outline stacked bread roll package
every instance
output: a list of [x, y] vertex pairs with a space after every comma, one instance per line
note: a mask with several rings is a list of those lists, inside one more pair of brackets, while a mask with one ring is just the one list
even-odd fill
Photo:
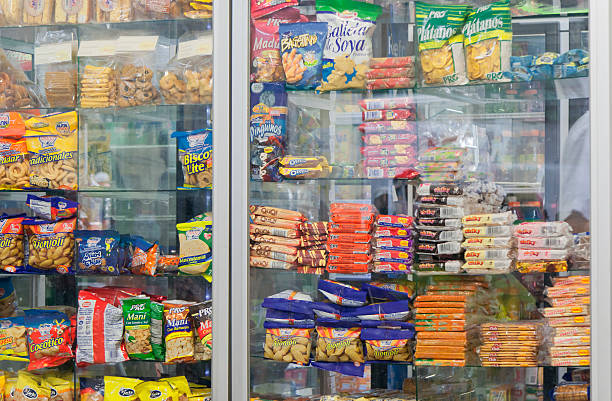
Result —
[[550, 336], [548, 354], [550, 358], [550, 366], [590, 366], [590, 276], [577, 275], [573, 276], [552, 278], [553, 286], [545, 288], [545, 293], [548, 302], [551, 306], [541, 310], [550, 329]]
[[506, 322], [484, 323], [480, 326], [480, 331], [481, 345], [478, 347], [478, 351], [482, 366], [491, 367], [533, 367], [538, 366], [539, 350], [542, 337], [542, 330], [541, 323], [534, 321], [519, 321], [517, 322]]
[[410, 175], [415, 174], [416, 154], [416, 140], [415, 111], [414, 100], [410, 97], [364, 99], [359, 102], [362, 112], [362, 118], [363, 122], [359, 127], [364, 144], [361, 150], [363, 158], [363, 177], [372, 179], [383, 178], [414, 178]]
[[474, 273], [506, 273], [513, 270], [516, 253], [514, 240], [512, 236], [512, 225], [516, 218], [513, 212], [503, 212], [501, 213], [467, 215], [462, 218], [464, 240], [463, 245], [465, 250], [464, 255], [465, 262], [463, 266], [463, 271]]
[[571, 248], [573, 244], [573, 238], [571, 234], [571, 227], [566, 222], [554, 221], [552, 222], [528, 222], [519, 224], [514, 231], [518, 247], [517, 258], [517, 270], [522, 273], [541, 272], [563, 272], [568, 270], [568, 260]]
[[376, 208], [369, 204], [347, 203], [331, 203], [329, 211], [330, 217], [328, 243], [329, 254], [328, 258], [327, 271], [331, 273], [366, 273], [370, 271], [373, 258], [371, 252], [372, 233], [377, 214]]
[[376, 227], [374, 231], [373, 248], [373, 254], [374, 258], [373, 267], [373, 272], [401, 272], [410, 273], [414, 254], [413, 233], [413, 224], [414, 220], [411, 216], [379, 215], [376, 220]]

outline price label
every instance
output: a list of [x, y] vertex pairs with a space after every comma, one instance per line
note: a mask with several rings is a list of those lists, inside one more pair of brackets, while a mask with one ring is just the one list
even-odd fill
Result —
[[158, 36], [120, 36], [117, 42], [117, 52], [127, 53], [134, 52], [150, 52], [155, 51], [156, 46], [158, 41]]
[[183, 59], [195, 56], [201, 56], [212, 55], [213, 47], [213, 41], [212, 36], [204, 36], [198, 39], [179, 43], [177, 54], [177, 59]]
[[34, 59], [35, 65], [39, 65], [52, 64], [66, 62], [72, 62], [72, 42], [64, 42], [66, 43], [48, 44], [35, 48]]
[[111, 56], [115, 54], [116, 48], [116, 40], [97, 40], [95, 41], [85, 41], [80, 43], [78, 53], [78, 57], [86, 57], [107, 56]]

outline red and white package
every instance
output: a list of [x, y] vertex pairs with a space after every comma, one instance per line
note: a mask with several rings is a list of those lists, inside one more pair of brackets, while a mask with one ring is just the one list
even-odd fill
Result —
[[563, 249], [519, 249], [518, 252], [517, 257], [519, 261], [548, 260], [563, 260], [567, 259], [568, 255], [568, 251]]
[[254, 19], [260, 18], [264, 16], [275, 12], [288, 7], [297, 6], [298, 4], [298, 0], [251, 0], [251, 17]]
[[372, 228], [372, 224], [366, 222], [362, 223], [356, 222], [358, 223], [345, 223], [347, 222], [339, 223], [333, 223], [333, 222], [329, 224], [329, 232], [332, 233], [369, 234]]
[[370, 269], [370, 263], [333, 263], [329, 262], [327, 268], [326, 268], [328, 272], [333, 273], [347, 274], [356, 273], [367, 273]]
[[337, 243], [370, 243], [373, 237], [368, 233], [346, 233], [342, 232], [332, 233], [330, 232], [328, 239], [328, 244]]
[[410, 133], [416, 131], [416, 124], [412, 121], [370, 121], [359, 125], [359, 130], [365, 134], [388, 133], [402, 133], [406, 132]]
[[328, 243], [326, 248], [329, 252], [346, 253], [365, 254], [369, 254], [371, 250], [371, 247], [369, 243]]
[[399, 144], [397, 145], [377, 145], [365, 146], [361, 148], [361, 153], [366, 159], [393, 156], [408, 157], [406, 158], [416, 159], [416, 151], [412, 144]]
[[395, 178], [410, 179], [415, 179], [419, 176], [419, 172], [413, 168], [409, 166], [398, 166], [394, 167], [366, 167], [364, 173], [365, 177], [369, 179]]
[[79, 366], [85, 366], [91, 364], [120, 363], [129, 359], [122, 341], [123, 337], [123, 316], [122, 309], [107, 302], [88, 291], [79, 291], [78, 301], [79, 307], [77, 314], [77, 342], [76, 361]]
[[394, 89], [407, 88], [411, 88], [415, 86], [415, 79], [406, 77], [398, 77], [394, 78], [370, 79], [366, 80], [366, 85], [367, 89], [371, 90]]
[[393, 109], [401, 109], [414, 108], [414, 99], [410, 96], [405, 97], [385, 98], [379, 98], [363, 99], [359, 101], [359, 104], [363, 110], [370, 111], [368, 110]]
[[413, 144], [416, 140], [416, 135], [408, 133], [387, 133], [385, 134], [368, 134], [363, 137], [363, 140], [366, 145], [384, 145], [407, 144]]
[[384, 156], [380, 157], [369, 157], [364, 160], [364, 165], [367, 167], [391, 167], [406, 166], [410, 167], [414, 166], [417, 162], [416, 158], [409, 156]]
[[377, 213], [376, 209], [373, 205], [369, 204], [355, 203], [347, 203], [337, 202], [331, 204], [329, 208], [330, 214], [355, 213]]
[[34, 370], [58, 366], [62, 365], [73, 357], [72, 346], [74, 340], [70, 320], [65, 313], [55, 310], [43, 310], [31, 309], [25, 311], [25, 325], [28, 333], [27, 337], [28, 341], [29, 359], [28, 370]]
[[362, 112], [362, 118], [364, 122], [375, 121], [387, 121], [410, 120], [415, 120], [415, 112], [413, 108], [407, 108], [405, 109], [394, 109], [386, 110], [388, 109], [378, 110], [367, 110]]
[[409, 263], [405, 263], [380, 261], [375, 261], [373, 264], [373, 271], [378, 272], [411, 272], [411, 266]]
[[389, 57], [371, 58], [369, 65], [371, 69], [380, 68], [387, 68], [414, 67], [414, 58], [410, 56], [404, 57]]
[[381, 68], [371, 69], [366, 72], [366, 78], [369, 80], [379, 79], [396, 78], [409, 78], [414, 77], [414, 69], [407, 67], [400, 68]]
[[344, 212], [340, 213], [332, 213], [330, 218], [332, 222], [337, 223], [341, 223], [364, 224], [362, 223], [372, 224], [375, 219], [375, 214], [372, 212]]
[[352, 254], [329, 252], [328, 258], [329, 264], [351, 264], [355, 263], [362, 264], [369, 264], [372, 260], [372, 256], [364, 254]]
[[104, 287], [89, 287], [84, 290], [107, 302], [119, 308], [121, 307], [121, 301], [124, 299], [134, 297], [142, 294], [142, 290], [137, 288], [127, 287], [119, 287], [108, 286]]

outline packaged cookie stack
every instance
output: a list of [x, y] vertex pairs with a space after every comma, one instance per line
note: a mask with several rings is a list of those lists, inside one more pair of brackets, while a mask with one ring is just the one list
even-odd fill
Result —
[[329, 212], [330, 216], [328, 243], [329, 250], [327, 271], [331, 273], [366, 273], [370, 270], [372, 259], [371, 251], [372, 231], [377, 213], [376, 207], [369, 204], [345, 203], [331, 203]]
[[262, 268], [292, 269], [297, 261], [298, 251], [302, 244], [300, 226], [306, 219], [301, 213], [294, 211], [272, 207], [250, 205], [250, 237], [251, 241], [250, 252], [250, 267]]
[[539, 272], [560, 272], [567, 271], [569, 252], [573, 244], [570, 225], [565, 222], [557, 221], [551, 222], [532, 222], [522, 223], [517, 226], [514, 231], [518, 247], [517, 258], [517, 270], [522, 273]]
[[493, 273], [497, 274], [510, 272], [514, 267], [514, 261], [516, 253], [512, 232], [512, 224], [517, 218], [512, 211], [499, 213], [467, 215], [462, 218], [463, 232], [465, 239], [462, 245], [465, 249], [464, 256], [465, 262], [462, 267], [467, 273]]
[[50, 107], [74, 107], [76, 100], [76, 84], [77, 80], [76, 75], [76, 71], [46, 71], [44, 79], [44, 83], [45, 95]]
[[590, 360], [590, 276], [570, 276], [553, 278], [553, 286], [546, 288], [545, 293], [547, 300], [552, 306], [541, 310], [547, 324], [552, 329], [548, 352], [552, 366], [589, 366]]
[[116, 82], [115, 71], [109, 66], [101, 67], [90, 65], [86, 65], [80, 79], [80, 105], [84, 108], [101, 108], [114, 106], [116, 103]]
[[382, 98], [364, 99], [360, 101], [363, 123], [358, 127], [363, 134], [364, 145], [361, 149], [363, 157], [363, 176], [367, 178], [412, 178], [405, 175], [414, 172], [414, 167], [416, 163], [416, 140], [415, 111], [412, 97], [403, 97], [399, 98]]
[[493, 367], [513, 367], [518, 366], [523, 367], [538, 366], [539, 350], [542, 334], [541, 323], [528, 321], [518, 322], [506, 322], [484, 323], [480, 326], [480, 330], [481, 344], [478, 349], [479, 354], [482, 366]]
[[298, 272], [302, 273], [321, 274], [323, 273], [327, 264], [327, 254], [328, 256], [327, 243], [328, 237], [327, 222], [304, 222], [300, 224], [301, 237], [300, 247], [297, 252], [297, 256], [296, 260]]
[[379, 215], [376, 219], [376, 227], [374, 231], [373, 254], [374, 258], [373, 267], [373, 271], [378, 272], [401, 272], [410, 273], [413, 259], [413, 232], [412, 230], [414, 219], [409, 216]]
[[370, 68], [366, 73], [366, 83], [367, 89], [373, 90], [388, 89], [411, 88], [415, 86], [415, 76], [414, 61], [413, 57], [390, 57], [374, 58], [370, 59]]

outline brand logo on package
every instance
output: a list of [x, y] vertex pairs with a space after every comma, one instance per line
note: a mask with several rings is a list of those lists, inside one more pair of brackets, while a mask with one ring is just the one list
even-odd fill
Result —
[[153, 399], [159, 398], [162, 394], [161, 391], [157, 390], [154, 390], [150, 392], [150, 398]]
[[64, 121], [61, 121], [56, 124], [56, 129], [60, 134], [65, 135], [70, 134], [70, 126], [68, 122]]
[[123, 388], [119, 391], [119, 395], [123, 397], [129, 397], [134, 395], [135, 393], [134, 389], [127, 388]]
[[208, 133], [203, 133], [201, 134], [191, 135], [187, 136], [187, 140], [189, 144], [190, 147], [201, 146], [199, 145], [204, 145], [208, 136]]
[[55, 142], [57, 139], [57, 137], [55, 136], [40, 136], [39, 139], [40, 143], [42, 148], [46, 148], [53, 147]]
[[92, 237], [87, 240], [87, 245], [90, 246], [96, 245], [100, 242], [101, 238], [97, 237]]
[[29, 387], [25, 387], [22, 391], [23, 395], [28, 399], [37, 399], [38, 397], [38, 396], [37, 392], [33, 389]]
[[203, 229], [201, 228], [195, 228], [186, 232], [186, 239], [189, 240], [194, 240], [199, 239], [201, 232], [202, 234]]
[[339, 18], [348, 19], [352, 19], [357, 17], [357, 12], [345, 10], [346, 11], [340, 12], [342, 13], [337, 13], [337, 15]]
[[10, 115], [7, 113], [1, 113], [0, 116], [0, 129], [3, 129], [7, 127], [10, 123]]

